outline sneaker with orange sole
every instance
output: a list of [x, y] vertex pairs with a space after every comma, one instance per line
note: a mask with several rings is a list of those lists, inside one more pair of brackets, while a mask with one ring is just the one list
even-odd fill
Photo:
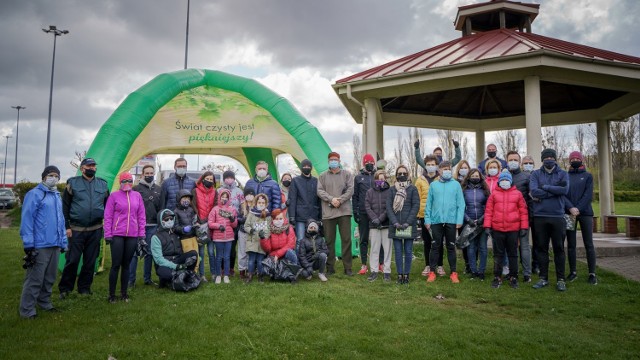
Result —
[[450, 276], [450, 278], [452, 282], [453, 283], [457, 283], [461, 282], [459, 281], [457, 272], [452, 272]]
[[366, 265], [362, 265], [360, 270], [359, 270], [358, 274], [363, 275], [365, 275], [367, 273], [368, 269]]
[[436, 280], [436, 276], [435, 272], [431, 271], [433, 272], [429, 272], [427, 280], [427, 283], [430, 283], [435, 281]]

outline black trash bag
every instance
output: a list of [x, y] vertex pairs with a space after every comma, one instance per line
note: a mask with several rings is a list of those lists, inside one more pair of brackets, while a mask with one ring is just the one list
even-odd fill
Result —
[[292, 263], [285, 259], [281, 259], [275, 262], [273, 257], [269, 256], [262, 261], [264, 272], [271, 277], [272, 280], [282, 280], [292, 282], [297, 280], [297, 278], [302, 271], [302, 267], [293, 263]]
[[483, 231], [483, 227], [478, 225], [472, 225], [467, 224], [463, 228], [460, 234], [456, 239], [456, 248], [463, 249], [470, 245], [470, 240], [474, 238], [478, 235]]
[[173, 291], [187, 292], [193, 290], [199, 287], [201, 281], [199, 276], [194, 271], [190, 270], [179, 270], [173, 272], [172, 287]]
[[196, 240], [199, 245], [203, 245], [207, 244], [211, 242], [211, 240], [210, 233], [207, 222], [202, 224], [198, 224], [194, 225], [196, 230]]

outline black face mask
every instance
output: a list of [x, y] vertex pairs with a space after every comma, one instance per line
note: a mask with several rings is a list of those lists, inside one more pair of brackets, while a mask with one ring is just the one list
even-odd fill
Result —
[[303, 168], [302, 167], [301, 171], [304, 175], [308, 176], [311, 172], [312, 169], [310, 168], [305, 168], [307, 167]]
[[284, 180], [283, 182], [282, 180], [282, 185], [285, 187], [289, 187], [291, 185], [291, 181], [289, 180]]
[[399, 175], [401, 176], [397, 176], [397, 181], [402, 182], [406, 182], [408, 180], [408, 176], [406, 175]]
[[318, 231], [316, 230], [307, 230], [307, 233], [312, 236], [316, 235], [317, 233], [318, 235]]
[[85, 169], [84, 174], [85, 176], [89, 178], [93, 178], [95, 176], [96, 170], [92, 169]]
[[571, 167], [575, 169], [576, 169], [580, 168], [583, 164], [583, 162], [579, 161], [573, 161], [575, 162], [571, 162]]
[[365, 164], [365, 170], [368, 172], [373, 172], [374, 168], [374, 165], [372, 164]]
[[553, 169], [556, 165], [556, 161], [551, 159], [547, 159], [549, 160], [544, 160], [543, 163], [544, 167], [549, 170]]
[[145, 176], [144, 178], [145, 182], [149, 183], [149, 184], [153, 183], [154, 180], [154, 176]]
[[480, 183], [482, 179], [478, 178], [471, 178], [470, 177], [469, 182], [472, 184], [476, 185]]
[[436, 157], [438, 161], [438, 163], [441, 163], [443, 161], [443, 157], [440, 155], [436, 155]]
[[495, 158], [497, 154], [497, 152], [493, 151], [488, 151], [487, 154], [489, 158]]
[[213, 182], [212, 181], [204, 180], [202, 182], [205, 187], [207, 188], [211, 188], [213, 186]]

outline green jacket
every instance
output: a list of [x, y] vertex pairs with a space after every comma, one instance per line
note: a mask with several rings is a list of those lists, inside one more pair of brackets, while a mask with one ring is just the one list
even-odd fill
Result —
[[268, 238], [270, 235], [270, 231], [271, 217], [262, 218], [254, 213], [254, 209], [253, 208], [247, 217], [244, 226], [245, 233], [247, 234], [246, 247], [246, 252], [253, 252], [262, 254], [266, 254], [265, 253], [260, 244], [260, 239], [259, 234], [260, 230], [263, 230], [265, 234], [265, 238]]

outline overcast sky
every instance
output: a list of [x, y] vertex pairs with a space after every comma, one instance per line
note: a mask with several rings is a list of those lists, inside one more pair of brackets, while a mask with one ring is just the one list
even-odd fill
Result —
[[[14, 168], [16, 111], [11, 106], [27, 106], [21, 111], [18, 179], [38, 180], [44, 164], [53, 36], [42, 31], [50, 25], [69, 30], [69, 34], [58, 38], [57, 45], [52, 118], [51, 163], [59, 166], [65, 179], [75, 173], [69, 162], [73, 159], [75, 150], [87, 150], [98, 130], [125, 97], [160, 73], [183, 69], [187, 0], [1, 0], [0, 5], [0, 101], [0, 135], [10, 135], [6, 176], [9, 183], [13, 181]], [[344, 154], [347, 161], [351, 161], [351, 138], [360, 128], [341, 105], [331, 86], [338, 79], [400, 57], [431, 47], [460, 36], [453, 26], [458, 6], [479, 2], [471, 0], [417, 0], [413, 1], [349, 0], [216, 1], [192, 0], [191, 6], [188, 67], [215, 69], [255, 79], [287, 98], [318, 128], [332, 148]], [[534, 33], [640, 57], [640, 40], [637, 35], [637, 20], [640, 15], [640, 0], [522, 0], [526, 3], [540, 3], [540, 13], [533, 25]], [[385, 129], [387, 155], [392, 154], [397, 128]], [[0, 162], [4, 162], [5, 138], [0, 138]], [[172, 158], [164, 157], [163, 164], [172, 167]], [[190, 167], [195, 168], [195, 156], [190, 159]], [[430, 142], [434, 141], [429, 130], [426, 134]], [[209, 160], [201, 158], [201, 165]]]

